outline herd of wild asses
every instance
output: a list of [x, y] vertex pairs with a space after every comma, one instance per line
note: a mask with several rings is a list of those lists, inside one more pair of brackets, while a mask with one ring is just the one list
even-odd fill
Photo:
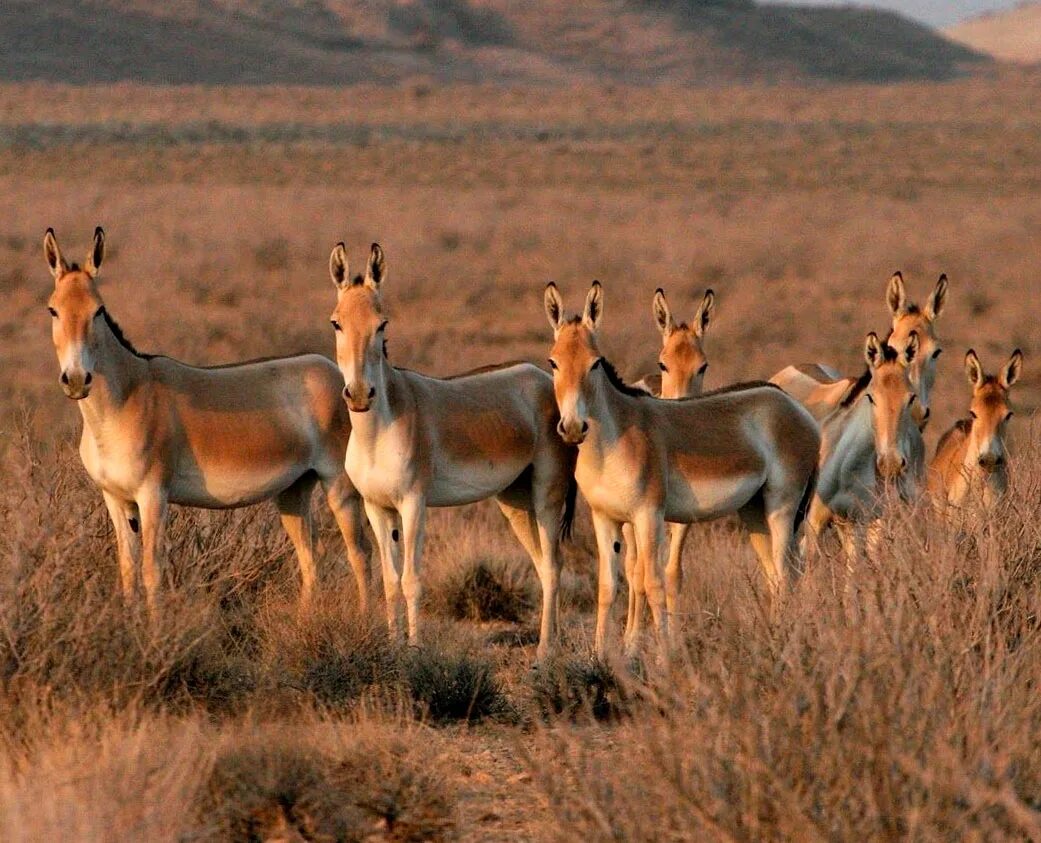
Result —
[[630, 596], [625, 641], [628, 650], [638, 645], [646, 600], [663, 651], [674, 623], [687, 525], [736, 512], [748, 533], [775, 607], [827, 525], [835, 525], [851, 558], [872, 550], [884, 490], [909, 500], [925, 487], [940, 511], [961, 513], [991, 506], [1007, 487], [1006, 428], [1010, 417], [1009, 392], [1021, 373], [1022, 353], [1016, 349], [998, 374], [987, 374], [973, 349], [964, 358], [972, 395], [968, 415], [944, 434], [928, 468], [923, 440], [941, 347], [934, 326], [945, 305], [948, 283], [942, 275], [924, 306], [909, 302], [901, 273], [893, 275], [886, 294], [893, 324], [885, 340], [870, 332], [864, 342], [865, 373], [846, 378], [822, 364], [788, 366], [766, 382], [742, 383], [704, 394], [704, 340], [715, 299], [709, 290], [690, 324], [676, 320], [662, 289], [655, 292], [651, 309], [662, 338], [659, 374], [628, 385], [599, 351], [598, 335], [604, 308], [604, 288], [593, 281], [580, 315], [568, 315], [556, 284], [546, 286], [543, 305], [553, 333], [548, 372], [530, 363], [509, 363], [443, 379], [394, 366], [387, 357], [382, 300], [387, 271], [383, 249], [373, 243], [364, 272], [352, 276], [342, 242], [329, 257], [337, 299], [331, 316], [337, 364], [316, 353], [203, 368], [135, 350], [105, 308], [96, 282], [106, 246], [101, 227], [83, 266], [66, 261], [50, 228], [44, 238], [45, 257], [55, 281], [48, 305], [62, 388], [82, 414], [81, 460], [103, 496], [114, 527], [124, 598], [134, 600], [139, 572], [149, 611], [154, 612], [162, 564], [163, 533], [169, 504], [230, 509], [273, 498], [300, 563], [302, 604], [312, 600], [315, 582], [312, 490], [320, 483], [343, 536], [364, 612], [368, 609], [369, 554], [362, 509], [377, 540], [390, 634], [400, 637], [403, 602], [409, 641], [418, 640], [426, 509], [494, 498], [537, 569], [543, 595], [538, 657], [546, 657], [556, 636], [561, 539], [570, 531], [579, 490], [591, 509], [599, 557], [596, 651], [605, 653], [622, 549]]

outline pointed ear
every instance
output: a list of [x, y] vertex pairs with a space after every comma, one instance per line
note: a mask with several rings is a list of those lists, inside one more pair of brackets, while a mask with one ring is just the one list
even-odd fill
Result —
[[906, 366], [910, 366], [918, 354], [920, 347], [920, 339], [917, 331], [911, 331], [909, 335], [908, 342], [904, 351], [904, 362]]
[[931, 320], [936, 319], [942, 311], [945, 303], [948, 286], [948, 280], [945, 273], [940, 275], [936, 285], [924, 309], [925, 315]]
[[386, 275], [386, 265], [384, 253], [378, 243], [372, 243], [364, 281], [365, 285], [378, 292], [379, 292]]
[[588, 293], [585, 303], [583, 315], [583, 321], [590, 330], [595, 333], [598, 328], [602, 318], [603, 306], [603, 298], [602, 287], [599, 281], [594, 280]]
[[965, 357], [965, 370], [967, 378], [974, 389], [979, 387], [983, 383], [984, 375], [982, 365], [974, 349], [969, 349]]
[[864, 350], [864, 354], [868, 367], [874, 369], [882, 362], [884, 356], [881, 343], [877, 334], [872, 331], [866, 335]]
[[329, 267], [330, 275], [335, 286], [341, 290], [349, 286], [349, 265], [344, 242], [339, 242], [334, 247], [331, 253], [329, 261]]
[[564, 323], [564, 307], [561, 295], [554, 282], [549, 282], [545, 288], [544, 299], [545, 312], [548, 320], [554, 332], [554, 337], [558, 334]]
[[695, 333], [700, 339], [703, 335], [709, 324], [714, 304], [714, 290], [708, 289], [705, 293], [702, 302], [697, 311], [694, 318], [694, 327]]
[[95, 229], [93, 246], [86, 259], [84, 267], [85, 272], [92, 278], [96, 278], [104, 257], [105, 247], [105, 236], [102, 228], [99, 226]]
[[652, 302], [652, 311], [656, 322], [664, 338], [666, 338], [674, 331], [675, 323], [665, 296], [663, 289], [658, 288], [655, 293]]
[[1015, 349], [1000, 376], [1001, 385], [1008, 390], [1013, 384], [1019, 380], [1022, 368], [1023, 354], [1019, 349]]
[[902, 272], [898, 271], [893, 274], [890, 280], [887, 290], [887, 302], [894, 317], [903, 310], [906, 304], [906, 293]]
[[45, 259], [52, 274], [56, 280], [68, 271], [68, 266], [61, 254], [54, 232], [53, 228], [48, 228], [45, 234], [43, 243]]

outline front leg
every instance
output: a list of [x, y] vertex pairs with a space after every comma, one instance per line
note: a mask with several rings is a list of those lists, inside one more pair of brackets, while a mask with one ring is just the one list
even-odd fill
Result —
[[640, 513], [633, 521], [639, 559], [638, 563], [643, 569], [645, 589], [662, 654], [666, 654], [669, 646], [667, 617], [662, 559], [661, 551], [664, 545], [665, 525], [662, 510], [652, 510]]
[[598, 606], [595, 639], [595, 651], [598, 657], [603, 658], [608, 654], [607, 635], [611, 611], [615, 596], [618, 564], [621, 547], [621, 525], [594, 508], [592, 514], [597, 544], [599, 561], [598, 584]]
[[419, 645], [419, 612], [422, 593], [421, 574], [421, 560], [425, 531], [425, 500], [420, 494], [404, 500], [399, 509], [403, 543], [403, 565], [402, 586], [407, 609], [409, 644]]
[[397, 511], [365, 501], [365, 508], [368, 519], [375, 535], [381, 562], [382, 577], [384, 586], [388, 632], [392, 640], [399, 641], [401, 635], [399, 605], [401, 597], [401, 582], [399, 564], [400, 532], [397, 525], [398, 520]]
[[639, 569], [635, 536], [631, 524], [626, 523], [622, 527], [625, 548], [624, 567], [627, 585], [628, 597], [627, 617], [625, 631], [625, 645], [628, 650], [632, 640], [638, 633], [643, 611], [643, 594], [642, 573]]
[[690, 524], [673, 523], [668, 526], [669, 536], [669, 555], [665, 570], [666, 602], [670, 631], [674, 637], [677, 633], [678, 625], [677, 618], [680, 591], [682, 587], [683, 576], [682, 567], [682, 557], [684, 545], [690, 528]]
[[108, 492], [103, 491], [103, 496], [115, 533], [122, 591], [125, 604], [129, 607], [133, 602], [135, 594], [137, 557], [139, 546], [136, 533], [140, 530], [139, 516], [134, 505], [125, 503]]
[[142, 562], [142, 578], [149, 614], [155, 617], [158, 585], [161, 574], [161, 566], [164, 560], [164, 547], [167, 510], [167, 497], [166, 490], [157, 486], [144, 489], [138, 496], [137, 504], [141, 522]]

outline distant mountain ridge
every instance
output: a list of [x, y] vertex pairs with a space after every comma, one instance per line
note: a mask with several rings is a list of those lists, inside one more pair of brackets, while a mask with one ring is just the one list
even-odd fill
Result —
[[984, 14], [958, 24], [945, 31], [948, 37], [978, 51], [1006, 61], [1035, 64], [1041, 62], [1041, 2], [1026, 2], [1012, 9]]
[[226, 0], [6, 0], [0, 6], [0, 81], [39, 80], [84, 83], [130, 80], [153, 83], [212, 84], [300, 84], [391, 83], [420, 76], [443, 81], [537, 82], [600, 81], [640, 84], [662, 82], [688, 84], [784, 79], [885, 82], [912, 79], [947, 79], [985, 60], [979, 54], [895, 13], [857, 8], [822, 9], [758, 5], [748, 0], [539, 0]]

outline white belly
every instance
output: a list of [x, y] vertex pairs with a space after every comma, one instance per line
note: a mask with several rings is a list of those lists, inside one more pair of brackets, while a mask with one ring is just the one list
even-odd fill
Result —
[[671, 478], [666, 505], [666, 520], [675, 523], [685, 523], [716, 518], [737, 511], [750, 501], [763, 486], [764, 478], [759, 474], [751, 474], [706, 480], [689, 480], [683, 477]]

